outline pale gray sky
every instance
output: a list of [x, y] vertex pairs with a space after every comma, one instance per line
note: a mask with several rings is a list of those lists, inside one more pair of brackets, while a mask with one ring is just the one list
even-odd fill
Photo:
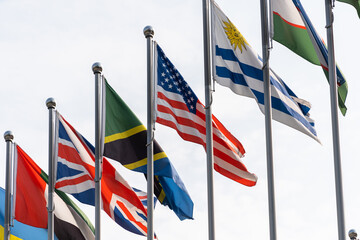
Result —
[[[198, 96], [204, 103], [202, 19], [202, 1], [187, 0], [119, 1], [102, 1], [88, 0], [52, 2], [46, 1], [0, 0], [0, 61], [1, 71], [0, 108], [2, 115], [0, 119], [0, 133], [12, 129], [16, 141], [36, 162], [43, 170], [47, 171], [48, 145], [48, 111], [44, 103], [48, 97], [55, 97], [58, 111], [92, 143], [94, 138], [94, 76], [91, 69], [92, 64], [97, 61], [102, 62], [104, 74], [112, 86], [145, 124], [146, 120], [146, 42], [142, 29], [147, 25], [153, 25], [156, 40]], [[321, 68], [309, 63], [274, 41], [274, 48], [271, 53], [271, 67], [292, 89], [300, 97], [312, 102], [311, 117], [315, 120], [317, 132], [322, 145], [303, 134], [277, 122], [273, 122], [276, 209], [278, 239], [337, 239], [336, 208], [331, 126], [329, 87]], [[255, 187], [249, 188], [234, 182], [215, 172], [215, 210], [217, 239], [269, 239], [264, 118], [254, 100], [235, 95], [228, 89], [217, 85], [214, 97], [213, 113], [243, 144], [247, 153], [243, 160], [249, 171], [255, 173], [259, 179]], [[349, 5], [337, 2], [334, 10], [335, 20], [334, 30], [337, 61], [349, 85], [347, 102], [348, 112], [346, 117], [339, 115], [346, 229], [355, 228], [360, 231], [359, 182], [358, 177], [360, 158], [357, 153], [360, 131], [359, 123], [360, 109], [356, 96], [360, 89], [360, 82], [357, 76], [360, 32], [360, 21], [354, 9]], [[155, 211], [155, 231], [160, 239], [182, 240], [187, 239], [207, 240], [206, 157], [202, 147], [182, 140], [174, 130], [157, 124], [155, 136], [171, 160], [185, 184], [194, 202], [194, 220], [179, 221], [172, 211], [158, 204]], [[218, 0], [218, 4], [256, 51], [261, 54], [260, 1]], [[324, 1], [302, 0], [303, 5], [317, 30], [326, 41]], [[128, 232], [117, 225], [103, 211], [102, 218], [102, 239], [146, 239]], [[117, 169], [132, 186], [146, 190], [146, 184], [142, 175], [131, 172], [114, 162]], [[0, 175], [5, 176], [5, 141], [0, 146]], [[94, 208], [78, 203], [94, 223]], [[4, 176], [0, 180], [0, 186], [4, 188]]]

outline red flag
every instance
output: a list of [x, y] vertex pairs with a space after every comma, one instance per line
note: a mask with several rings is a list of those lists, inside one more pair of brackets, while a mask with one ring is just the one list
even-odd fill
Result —
[[47, 215], [48, 217], [46, 206], [47, 202], [45, 198], [45, 192], [47, 185], [45, 181], [41, 177], [42, 170], [36, 165], [33, 161], [20, 147], [16, 145], [15, 170], [15, 185], [16, 183], [15, 191], [15, 219], [25, 224], [41, 228], [47, 228]]
[[[14, 165], [15, 172], [14, 176], [15, 188], [14, 194], [15, 204], [15, 219], [25, 224], [40, 228], [47, 228], [48, 222], [48, 214], [46, 206], [47, 204], [48, 188], [47, 183], [48, 177], [24, 151], [19, 146], [15, 145], [16, 147]], [[83, 212], [61, 191], [56, 191], [53, 200], [55, 206], [54, 217], [54, 232], [57, 239], [62, 240], [72, 239], [77, 240], [95, 240], [94, 228], [89, 220]]]

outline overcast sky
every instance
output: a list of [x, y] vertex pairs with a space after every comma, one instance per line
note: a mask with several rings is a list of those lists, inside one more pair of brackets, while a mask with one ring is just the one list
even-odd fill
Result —
[[[146, 40], [142, 32], [146, 25], [152, 25], [155, 31], [154, 38], [199, 97], [204, 102], [202, 0], [159, 0], [117, 1], [103, 0], [53, 1], [0, 0], [0, 64], [1, 68], [0, 107], [0, 132], [13, 131], [16, 141], [35, 161], [47, 173], [48, 149], [48, 111], [45, 105], [46, 98], [55, 97], [58, 111], [93, 144], [94, 140], [94, 77], [91, 67], [93, 63], [99, 61], [103, 66], [103, 72], [109, 83], [144, 123], [146, 123]], [[337, 239], [337, 223], [329, 87], [321, 68], [309, 63], [275, 41], [271, 53], [270, 66], [298, 96], [312, 103], [311, 116], [315, 121], [321, 145], [306, 135], [273, 121], [273, 133], [275, 188], [278, 239]], [[249, 188], [234, 182], [215, 172], [215, 199], [216, 239], [269, 239], [269, 232], [264, 117], [254, 100], [233, 94], [229, 89], [216, 85], [213, 107], [213, 113], [244, 145], [247, 154], [243, 160], [249, 171], [255, 173], [259, 178], [256, 186]], [[360, 158], [358, 153], [360, 130], [360, 106], [356, 96], [360, 91], [360, 83], [358, 75], [359, 57], [360, 21], [353, 7], [347, 4], [337, 2], [334, 11], [335, 57], [350, 87], [346, 103], [348, 110], [346, 117], [339, 115], [346, 230], [353, 228], [360, 230], [360, 185], [359, 178]], [[158, 204], [155, 211], [154, 228], [160, 240], [208, 239], [207, 223], [206, 156], [202, 147], [182, 140], [174, 130], [157, 124], [155, 135], [177, 170], [194, 202], [194, 220], [180, 221], [172, 211]], [[261, 54], [260, 1], [240, 0], [217, 0], [219, 6], [257, 52]], [[303, 5], [318, 32], [326, 40], [324, 1], [302, 0]], [[102, 216], [102, 239], [146, 239], [128, 232], [117, 225], [103, 211]], [[142, 175], [127, 170], [118, 163], [112, 162], [121, 175], [134, 187], [146, 190], [146, 183]], [[0, 186], [4, 188], [5, 162], [5, 141], [0, 146]], [[94, 223], [94, 207], [84, 205], [77, 202]]]

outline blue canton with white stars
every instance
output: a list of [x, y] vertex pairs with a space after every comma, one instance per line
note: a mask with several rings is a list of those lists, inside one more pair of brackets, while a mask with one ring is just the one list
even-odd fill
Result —
[[161, 48], [157, 44], [158, 56], [157, 60], [158, 62], [158, 67], [157, 72], [158, 76], [158, 80], [157, 84], [167, 91], [175, 93], [181, 95], [188, 108], [191, 113], [196, 114], [196, 104], [198, 99], [197, 97], [184, 79], [167, 57], [165, 55]]

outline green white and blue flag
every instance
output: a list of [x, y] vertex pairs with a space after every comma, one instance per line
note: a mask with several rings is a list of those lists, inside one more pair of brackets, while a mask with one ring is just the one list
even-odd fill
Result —
[[[274, 40], [282, 44], [306, 60], [316, 65], [320, 65], [328, 79], [329, 76], [328, 69], [328, 51], [323, 40], [317, 32], [300, 1], [301, 0], [271, 0], [273, 22]], [[338, 105], [341, 112], [345, 117], [347, 109], [345, 103], [348, 91], [348, 86], [344, 76], [337, 65], [336, 66], [338, 101]]]

